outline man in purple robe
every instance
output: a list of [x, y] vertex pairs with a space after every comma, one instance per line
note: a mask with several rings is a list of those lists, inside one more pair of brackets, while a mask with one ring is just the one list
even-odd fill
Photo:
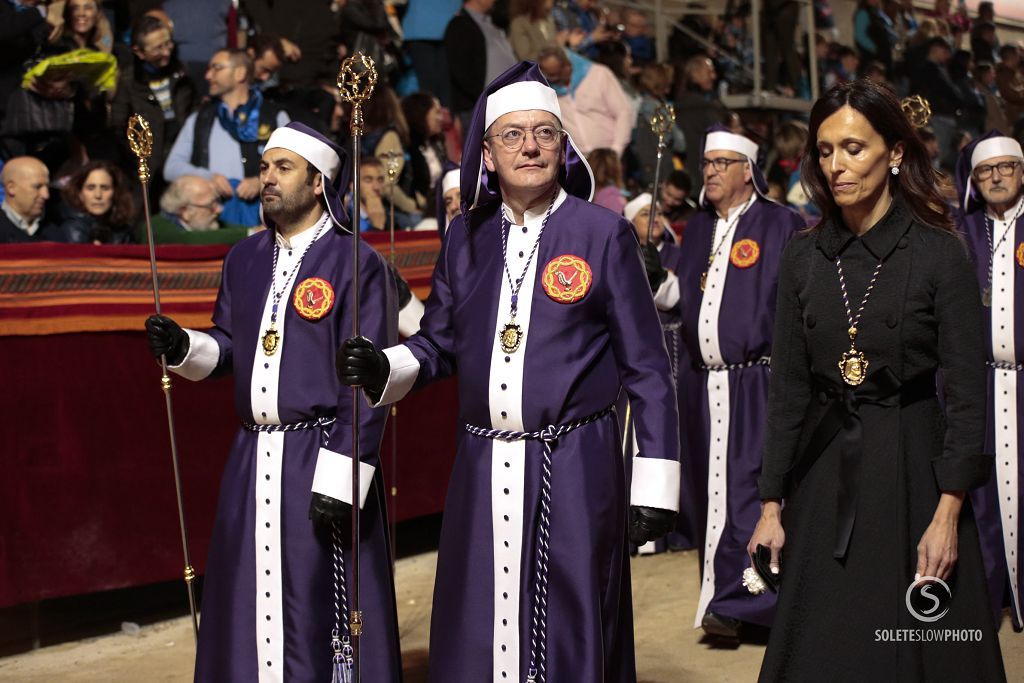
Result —
[[[420, 332], [402, 345], [378, 351], [376, 345], [353, 338], [340, 349], [338, 368], [347, 383], [363, 387], [375, 405], [390, 403], [415, 388], [458, 371], [460, 405], [459, 448], [448, 491], [438, 559], [430, 643], [431, 681], [521, 681], [631, 683], [636, 680], [627, 539], [642, 543], [665, 533], [672, 526], [679, 495], [677, 405], [659, 322], [636, 235], [626, 220], [590, 203], [593, 176], [561, 124], [558, 100], [535, 64], [523, 61], [490, 84], [477, 104], [466, 138], [461, 179], [462, 214], [451, 221], [436, 268]], [[640, 455], [634, 459], [631, 491], [626, 490], [619, 429], [612, 407], [623, 386], [633, 407]]]
[[[659, 218], [651, 231], [652, 194], [644, 192], [625, 204], [623, 216], [632, 223], [642, 246], [648, 277], [654, 297], [669, 357], [672, 377], [680, 407], [684, 398], [683, 387], [695, 380], [686, 348], [682, 341], [679, 281], [677, 274], [681, 268], [683, 253], [681, 246], [676, 241], [666, 216], [661, 213], [662, 205], [658, 207]], [[697, 546], [696, 520], [688, 515], [694, 505], [681, 503], [674, 530], [661, 539], [652, 541], [636, 549], [638, 554], [647, 555], [666, 551], [691, 549]], [[631, 455], [636, 455], [635, 438]], [[648, 244], [648, 230], [652, 233]], [[685, 441], [681, 433], [680, 442]]]
[[1022, 580], [1020, 521], [1022, 502], [1019, 474], [1024, 464], [1024, 443], [1019, 426], [1024, 415], [1024, 383], [1018, 380], [1024, 364], [1024, 278], [1017, 274], [1024, 265], [1024, 157], [1020, 143], [993, 130], [961, 151], [956, 176], [963, 200], [959, 223], [971, 249], [979, 280], [987, 323], [985, 334], [988, 341], [989, 401], [986, 452], [996, 452], [996, 474], [986, 485], [972, 492], [971, 499], [975, 514], [997, 628], [1004, 608], [1009, 606], [1013, 629], [1020, 631], [1024, 625], [1021, 602]]
[[[349, 644], [346, 579], [350, 574], [350, 525], [351, 503], [352, 391], [339, 383], [333, 369], [334, 350], [352, 330], [351, 290], [361, 288], [361, 333], [383, 345], [396, 339], [396, 285], [385, 262], [374, 250], [360, 243], [359, 283], [352, 281], [352, 239], [340, 200], [347, 185], [347, 153], [303, 124], [293, 123], [274, 132], [263, 153], [260, 168], [262, 212], [268, 229], [235, 245], [226, 258], [210, 331], [184, 330], [166, 316], [152, 316], [146, 323], [153, 354], [165, 354], [172, 370], [193, 381], [233, 371], [237, 410], [243, 422], [225, 468], [207, 566], [195, 676], [196, 681], [330, 681], [334, 665], [348, 666]], [[399, 681], [401, 674], [397, 624], [382, 483], [376, 463], [387, 411], [362, 406], [359, 425], [361, 474], [360, 607], [365, 615], [359, 662], [363, 681]], [[342, 651], [341, 662], [334, 659], [333, 645]]]
[[752, 140], [715, 125], [706, 134], [700, 163], [702, 171], [701, 211], [688, 221], [680, 277], [683, 334], [698, 381], [684, 382], [680, 404], [686, 436], [687, 469], [682, 478], [685, 487], [682, 504], [695, 506], [689, 513], [697, 519], [702, 563], [701, 588], [694, 628], [701, 627], [712, 637], [737, 638], [742, 622], [768, 626], [774, 617], [775, 593], [753, 595], [742, 585], [743, 570], [752, 564], [745, 548], [760, 515], [757, 481], [760, 471], [768, 392], [768, 368], [774, 322], [779, 264], [786, 242], [804, 224], [797, 213], [766, 199], [767, 184], [756, 162], [759, 147]]

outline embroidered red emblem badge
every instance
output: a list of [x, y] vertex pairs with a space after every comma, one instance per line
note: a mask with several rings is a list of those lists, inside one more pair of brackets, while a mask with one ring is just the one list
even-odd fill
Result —
[[591, 286], [593, 279], [592, 270], [588, 263], [581, 258], [570, 254], [564, 254], [553, 259], [545, 266], [542, 276], [542, 285], [545, 292], [551, 299], [558, 303], [569, 304], [579, 301], [585, 297]]
[[332, 308], [335, 298], [335, 294], [330, 284], [324, 279], [313, 277], [304, 280], [296, 286], [293, 298], [293, 305], [299, 315], [308, 320], [318, 320], [326, 316]]
[[745, 269], [755, 265], [759, 259], [760, 253], [760, 248], [757, 242], [752, 239], [742, 239], [734, 244], [730, 253], [730, 262], [738, 268]]
[[1018, 246], [1016, 250], [1016, 261], [1020, 267], [1024, 268], [1024, 242], [1021, 242]]

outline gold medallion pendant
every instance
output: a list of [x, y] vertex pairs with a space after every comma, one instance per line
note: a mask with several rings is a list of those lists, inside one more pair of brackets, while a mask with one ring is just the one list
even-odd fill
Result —
[[844, 353], [838, 365], [844, 380], [848, 384], [852, 386], [858, 386], [863, 382], [866, 376], [869, 363], [865, 357], [864, 353], [857, 351], [852, 344], [850, 350]]
[[500, 334], [500, 344], [503, 352], [507, 354], [514, 353], [520, 346], [523, 336], [523, 332], [521, 327], [513, 322], [509, 322], [503, 328]]
[[279, 347], [280, 335], [273, 325], [267, 329], [262, 338], [262, 345], [265, 355], [270, 356], [274, 355]]

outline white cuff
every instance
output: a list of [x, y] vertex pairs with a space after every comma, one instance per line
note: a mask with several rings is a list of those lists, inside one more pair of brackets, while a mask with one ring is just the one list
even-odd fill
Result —
[[417, 378], [420, 365], [407, 346], [401, 345], [385, 348], [383, 352], [388, 359], [390, 366], [390, 374], [379, 402], [369, 404], [372, 408], [397, 402], [405, 396], [411, 389]]
[[676, 307], [679, 302], [680, 298], [679, 280], [675, 273], [668, 271], [668, 275], [655, 294], [654, 299], [658, 310], [664, 311], [668, 311]]
[[220, 356], [220, 348], [215, 338], [206, 333], [189, 329], [185, 329], [189, 339], [189, 350], [185, 357], [180, 364], [168, 367], [181, 376], [192, 381], [197, 381], [207, 378], [217, 366]]
[[405, 307], [400, 310], [398, 318], [398, 331], [403, 338], [409, 338], [418, 332], [420, 328], [420, 321], [423, 315], [425, 309], [423, 303], [414, 294]]
[[630, 504], [634, 506], [642, 506], [674, 511], [678, 511], [679, 504], [681, 471], [680, 462], [673, 460], [637, 456], [633, 460]]
[[[331, 451], [322, 447], [319, 451], [311, 491], [324, 495], [351, 505], [352, 493], [352, 457]], [[360, 480], [360, 496], [359, 507], [363, 510], [375, 473], [375, 466], [360, 462], [359, 476]]]

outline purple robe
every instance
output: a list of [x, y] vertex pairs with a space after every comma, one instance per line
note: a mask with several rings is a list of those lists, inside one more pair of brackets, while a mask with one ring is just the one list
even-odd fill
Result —
[[[227, 254], [210, 333], [189, 331], [191, 350], [177, 371], [192, 380], [227, 371], [235, 375], [236, 410], [244, 423], [287, 424], [333, 415], [338, 420], [329, 428], [267, 433], [239, 429], [222, 480], [202, 600], [202, 617], [195, 673], [196, 681], [329, 681], [332, 673], [331, 631], [334, 625], [332, 543], [308, 518], [313, 476], [324, 437], [328, 448], [339, 453], [351, 453], [351, 390], [338, 382], [334, 367], [335, 350], [351, 333], [352, 237], [328, 227], [305, 255], [296, 277], [286, 286], [279, 271], [275, 287], [288, 290], [281, 296], [277, 326], [282, 338], [277, 354], [267, 356], [260, 345], [269, 317], [275, 232], [266, 231], [240, 242]], [[361, 672], [363, 681], [398, 681], [401, 674], [397, 622], [382, 482], [377, 469], [363, 509], [360, 566], [360, 598], [366, 626], [361, 641]], [[395, 284], [378, 253], [363, 244], [360, 271], [362, 334], [382, 344], [396, 339]], [[315, 321], [300, 317], [293, 302], [293, 289], [309, 277], [329, 282], [335, 297], [331, 310]], [[360, 461], [377, 468], [379, 444], [387, 412], [362, 405], [360, 416]], [[282, 248], [278, 269], [299, 255], [313, 236], [310, 230], [293, 238], [294, 249]], [[342, 530], [346, 570], [350, 572], [349, 530]]]
[[[986, 230], [985, 209], [981, 207], [960, 218], [960, 228], [968, 240], [982, 292], [989, 286], [989, 264], [992, 263], [991, 306], [984, 306], [986, 346], [988, 350], [988, 424], [986, 430], [985, 452], [995, 452], [996, 472], [984, 486], [971, 491], [971, 495], [996, 625], [1002, 620], [1002, 608], [1009, 606], [1013, 625], [1018, 632], [1022, 628], [1021, 593], [1023, 589], [1021, 555], [1024, 549], [1020, 536], [1020, 516], [1023, 512], [1019, 473], [1024, 464], [1024, 439], [1020, 428], [1024, 410], [1024, 382], [1020, 382], [1020, 364], [1024, 362], [1024, 282], [1021, 249], [1024, 244], [1024, 217], [1008, 230], [998, 225], [992, 232], [992, 246], [997, 251], [992, 258]], [[993, 367], [994, 362], [1004, 363], [1003, 367]], [[1016, 206], [1006, 218], [1016, 215]]]
[[[497, 343], [497, 332], [510, 317], [511, 286], [504, 272], [500, 213], [495, 205], [470, 234], [461, 216], [452, 222], [436, 267], [420, 333], [388, 353], [393, 369], [382, 402], [459, 370], [460, 417], [458, 451], [448, 491], [438, 559], [430, 643], [431, 681], [521, 681], [526, 679], [532, 645], [535, 550], [543, 445], [537, 441], [502, 441], [468, 434], [462, 424], [530, 432], [565, 424], [599, 412], [614, 403], [623, 385], [633, 406], [641, 455], [633, 466], [632, 493], [626, 491], [617, 418], [611, 413], [558, 439], [553, 451], [547, 621], [546, 681], [632, 683], [635, 679], [630, 582], [625, 528], [628, 503], [675, 509], [678, 499], [678, 419], [667, 354], [635, 234], [627, 221], [587, 202], [560, 192], [532, 263], [525, 265], [547, 206], [526, 214], [523, 226], [510, 226], [507, 251], [513, 280], [524, 274], [517, 319], [526, 336], [520, 349], [506, 355]], [[587, 263], [593, 276], [585, 295], [574, 303], [558, 303], [546, 293], [542, 280], [548, 265], [564, 254]], [[566, 288], [580, 284], [570, 272]]]
[[[732, 235], [723, 234], [725, 225], [711, 210], [698, 213], [687, 225], [683, 247], [683, 262], [679, 272], [684, 339], [692, 363], [681, 389], [680, 410], [686, 437], [681, 507], [691, 506], [688, 514], [698, 520], [697, 528], [702, 559], [701, 591], [695, 623], [697, 628], [708, 611], [754, 624], [771, 625], [776, 594], [751, 595], [742, 584], [742, 572], [751, 564], [746, 548], [761, 512], [757, 481], [760, 472], [767, 403], [770, 356], [780, 258], [787, 241], [804, 224], [796, 212], [756, 196], [753, 202], [734, 224]], [[707, 262], [712, 249], [718, 249], [711, 268]], [[706, 291], [700, 289], [701, 276], [707, 271]]]

